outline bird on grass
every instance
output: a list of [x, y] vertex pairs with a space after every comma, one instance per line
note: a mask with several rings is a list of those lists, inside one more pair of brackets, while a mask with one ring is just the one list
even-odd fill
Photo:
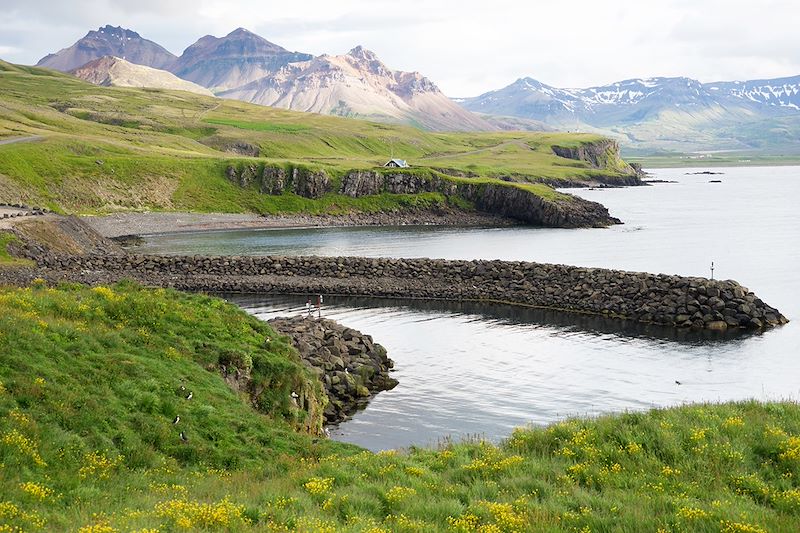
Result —
[[291, 393], [291, 397], [295, 399], [299, 398], [299, 396], [296, 392], [292, 391]]
[[177, 414], [173, 421], [173, 425], [176, 425], [180, 420], [180, 416], [178, 415]]
[[188, 442], [188, 438], [185, 433], [186, 432], [180, 432], [179, 436], [182, 441], [184, 442]]
[[188, 392], [190, 393], [186, 396], [186, 400], [191, 400], [193, 397], [193, 392]]

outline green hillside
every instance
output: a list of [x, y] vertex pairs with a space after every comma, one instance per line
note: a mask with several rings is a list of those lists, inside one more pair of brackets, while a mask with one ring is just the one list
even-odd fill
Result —
[[[255, 189], [242, 189], [225, 179], [225, 168], [245, 162], [301, 164], [308, 167], [324, 169], [335, 179], [348, 170], [378, 167], [392, 155], [409, 160], [417, 171], [435, 175], [460, 175], [499, 181], [499, 177], [526, 182], [566, 179], [579, 180], [594, 177], [619, 178], [629, 169], [617, 159], [605, 170], [592, 168], [588, 163], [554, 156], [551, 146], [588, 146], [601, 140], [601, 136], [551, 133], [430, 133], [406, 127], [287, 111], [183, 93], [157, 90], [96, 87], [66, 75], [39, 68], [20, 67], [0, 62], [0, 201], [24, 201], [67, 212], [105, 212], [118, 209], [149, 209], [239, 212], [336, 212], [344, 210], [384, 210], [411, 204], [421, 206], [445, 202], [443, 195], [432, 193], [413, 200], [403, 197], [354, 199], [331, 193], [324, 199], [307, 202], [259, 194]], [[249, 153], [258, 149], [258, 160], [236, 154]], [[545, 188], [532, 189], [536, 193], [549, 194]]]
[[[72, 285], [50, 288], [40, 282], [29, 288], [0, 290], [0, 531], [119, 532], [187, 531], [414, 532], [456, 531], [695, 532], [754, 533], [796, 531], [800, 515], [800, 407], [795, 403], [702, 405], [585, 420], [569, 420], [548, 427], [516, 430], [501, 446], [478, 441], [444, 444], [439, 448], [374, 454], [316, 437], [320, 388], [300, 365], [295, 351], [266, 325], [219, 299], [161, 290], [145, 290], [131, 284], [91, 289]], [[249, 370], [259, 397], [233, 392], [219, 374], [220, 363]], [[291, 400], [292, 391], [300, 392], [303, 409]]]

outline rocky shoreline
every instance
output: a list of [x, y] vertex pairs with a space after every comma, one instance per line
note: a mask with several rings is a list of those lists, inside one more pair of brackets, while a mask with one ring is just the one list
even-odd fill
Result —
[[328, 403], [324, 411], [325, 424], [335, 424], [347, 420], [354, 412], [365, 407], [370, 399], [377, 393], [394, 388], [399, 382], [388, 375], [394, 364], [382, 346], [374, 342], [371, 336], [344, 326], [332, 320], [300, 316], [289, 318], [277, 318], [267, 321], [276, 331], [291, 338], [292, 343], [299, 353], [302, 361], [320, 380], [328, 397]]
[[519, 221], [492, 214], [454, 210], [429, 210], [416, 209], [399, 212], [362, 213], [351, 213], [340, 215], [282, 215], [177, 213], [143, 212], [118, 213], [104, 216], [85, 216], [80, 219], [105, 238], [112, 238], [173, 233], [234, 230], [239, 229], [280, 229], [326, 227], [426, 225], [468, 227], [502, 227], [520, 225]]

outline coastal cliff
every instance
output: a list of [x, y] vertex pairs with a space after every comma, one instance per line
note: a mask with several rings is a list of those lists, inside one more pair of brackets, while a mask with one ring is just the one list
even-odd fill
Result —
[[281, 167], [266, 165], [249, 164], [238, 167], [231, 165], [226, 170], [227, 179], [242, 187], [257, 188], [262, 194], [279, 195], [290, 193], [309, 199], [317, 199], [331, 193], [357, 198], [383, 194], [402, 195], [406, 194], [437, 193], [442, 194], [450, 205], [462, 209], [467, 208], [494, 215], [498, 215], [528, 224], [549, 227], [575, 228], [582, 227], [604, 227], [622, 222], [610, 215], [605, 206], [569, 194], [557, 192], [547, 185], [511, 182], [491, 179], [476, 179], [455, 177], [429, 170], [354, 170], [335, 177], [320, 169], [311, 169], [298, 166]]

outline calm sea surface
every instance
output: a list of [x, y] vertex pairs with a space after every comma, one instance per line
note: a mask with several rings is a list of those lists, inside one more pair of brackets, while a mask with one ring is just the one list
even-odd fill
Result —
[[[548, 312], [472, 304], [327, 298], [324, 315], [370, 334], [387, 349], [396, 364], [397, 389], [379, 394], [364, 411], [332, 431], [334, 438], [377, 449], [430, 444], [448, 436], [481, 435], [497, 440], [507, 436], [516, 425], [547, 423], [568, 416], [634, 410], [692, 402], [740, 399], [800, 399], [800, 167], [720, 168], [721, 176], [686, 175], [691, 169], [654, 170], [654, 177], [679, 182], [638, 188], [571, 191], [583, 197], [601, 202], [626, 224], [608, 229], [567, 230], [526, 228], [478, 229], [415, 227], [242, 231], [156, 236], [149, 238], [142, 251], [161, 253], [340, 255], [524, 260], [707, 276], [714, 261], [715, 277], [736, 279], [794, 322], [760, 335], [742, 335], [724, 338]], [[229, 298], [261, 318], [301, 313], [306, 299], [250, 295]]]

